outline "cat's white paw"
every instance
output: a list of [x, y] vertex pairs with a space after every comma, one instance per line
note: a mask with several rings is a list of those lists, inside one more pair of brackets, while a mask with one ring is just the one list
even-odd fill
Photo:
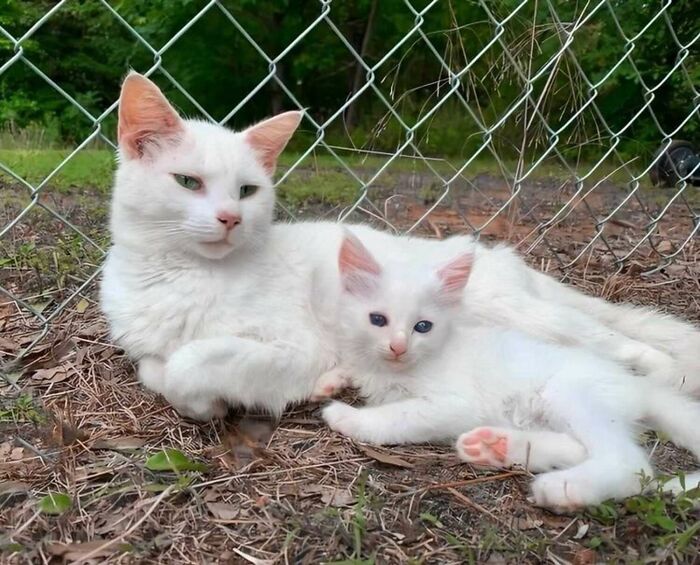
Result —
[[170, 402], [181, 416], [194, 420], [205, 422], [218, 418], [223, 418], [228, 413], [228, 406], [225, 401], [218, 399], [196, 398], [198, 399], [188, 399], [186, 403], [174, 402]]
[[365, 440], [361, 433], [362, 425], [361, 411], [345, 403], [335, 401], [322, 409], [322, 416], [324, 420], [331, 429], [349, 437], [360, 440]]
[[479, 427], [461, 435], [457, 441], [456, 447], [459, 457], [463, 460], [474, 465], [485, 466], [500, 468], [508, 466], [509, 436], [506, 432], [497, 428], [483, 427]]
[[316, 382], [311, 398], [312, 401], [320, 401], [331, 397], [335, 395], [345, 388], [349, 386], [350, 380], [346, 373], [341, 368], [335, 368], [322, 374]]
[[199, 359], [195, 349], [186, 345], [175, 352], [166, 363], [164, 373], [163, 384], [163, 390], [159, 391], [183, 417], [201, 421], [206, 421], [227, 415], [228, 405], [221, 398], [212, 396], [207, 390], [203, 390], [201, 382], [197, 377], [199, 366]]

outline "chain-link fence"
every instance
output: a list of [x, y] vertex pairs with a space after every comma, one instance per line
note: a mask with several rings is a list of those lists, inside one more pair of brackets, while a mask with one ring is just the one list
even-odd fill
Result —
[[[2, 309], [0, 318], [16, 317], [28, 328], [18, 351], [4, 351], [18, 357], [38, 343], [67, 308], [83, 309], [106, 246], [104, 206], [109, 191], [91, 188], [109, 182], [112, 164], [97, 155], [113, 148], [118, 83], [109, 84], [109, 104], [78, 90], [81, 78], [64, 71], [60, 59], [65, 52], [91, 59], [96, 73], [104, 62], [81, 37], [98, 17], [112, 26], [91, 34], [102, 48], [120, 34], [120, 45], [131, 45], [121, 60], [120, 76], [131, 66], [154, 79], [187, 113], [225, 124], [297, 107], [308, 111], [279, 180], [282, 207], [291, 216], [329, 214], [333, 217], [377, 221], [399, 231], [423, 231], [441, 236], [464, 230], [511, 241], [526, 252], [542, 252], [564, 269], [583, 258], [613, 270], [638, 262], [645, 271], [686, 256], [700, 225], [700, 203], [692, 179], [700, 174], [693, 144], [676, 142], [680, 139], [698, 140], [700, 15], [692, 3], [595, 1], [579, 4], [549, 0], [455, 2], [406, 0], [346, 3], [336, 0], [278, 3], [272, 18], [259, 14], [270, 2], [145, 2], [141, 16], [126, 2], [60, 0], [38, 17], [0, 18], [2, 96], [12, 100], [15, 79], [52, 95], [52, 108], [62, 107], [61, 126], [83, 124], [44, 153], [36, 140], [27, 138], [31, 150], [21, 147], [25, 134], [6, 114], [0, 150]], [[226, 109], [212, 110], [204, 78], [178, 64], [186, 41], [203, 49], [202, 66], [217, 52], [230, 57], [234, 73], [238, 59], [248, 82]], [[52, 21], [72, 16], [74, 43], [56, 47]], [[340, 70], [307, 89], [315, 64]], [[237, 42], [229, 48], [208, 33], [212, 26]], [[305, 94], [325, 89], [327, 96], [321, 109]], [[91, 156], [87, 183], [76, 174], [87, 154]], [[175, 11], [185, 22], [162, 38]], [[89, 4], [91, 11], [82, 30], [75, 15]], [[31, 89], [25, 101], [39, 111], [46, 97], [32, 100]], [[101, 202], [99, 210], [89, 210], [90, 191]], [[655, 189], [651, 180], [663, 181], [670, 186]]]

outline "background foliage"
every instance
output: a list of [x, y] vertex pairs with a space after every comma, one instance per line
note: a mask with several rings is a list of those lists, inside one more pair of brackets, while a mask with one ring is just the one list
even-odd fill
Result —
[[[154, 57], [98, 0], [66, 3], [21, 46], [28, 59], [96, 116], [116, 100], [120, 79], [130, 67], [144, 72], [153, 65]], [[210, 10], [163, 54], [162, 65], [215, 119], [220, 120], [265, 77], [269, 65], [218, 8]], [[532, 2], [506, 23], [503, 39], [515, 61], [506, 57], [500, 43], [490, 48], [473, 65], [460, 90], [475, 114], [487, 124], [493, 124], [517, 98], [526, 85], [515, 64], [532, 76], [561, 46], [565, 36], [554, 24], [552, 5], [566, 28], [581, 17], [584, 7], [573, 1]], [[365, 73], [326, 22], [322, 22], [277, 64], [277, 74], [318, 121], [326, 119], [365, 82]], [[78, 143], [93, 130], [92, 124], [24, 63], [16, 64], [0, 76], [0, 127], [19, 138], [35, 132], [45, 144], [58, 145]], [[672, 69], [681, 51], [662, 16], [634, 42], [630, 59], [625, 59], [598, 89], [597, 103], [605, 120], [615, 132], [626, 124], [645, 104], [640, 79], [652, 87]], [[446, 73], [424, 42], [414, 33], [377, 71], [378, 86], [410, 125], [449, 90]], [[614, 11], [627, 37], [634, 37], [661, 9], [662, 2], [612, 0], [607, 8], [599, 9], [576, 35], [571, 47], [583, 72], [594, 82], [605, 76], [629, 49], [610, 11]], [[371, 66], [376, 63], [410, 31], [416, 19], [403, 0], [337, 0], [331, 3], [330, 19]], [[493, 36], [495, 27], [480, 3], [465, 0], [445, 1], [430, 9], [422, 29], [454, 72], [471, 62]], [[276, 56], [319, 16], [321, 3], [309, 0], [230, 0], [221, 2], [270, 57]], [[654, 151], [662, 138], [655, 120], [671, 131], [688, 115], [695, 95], [692, 86], [700, 84], [700, 60], [696, 44], [685, 61], [686, 73], [675, 71], [657, 91], [654, 102], [622, 136], [622, 149], [631, 154]], [[330, 141], [393, 150], [405, 134], [376, 95], [368, 91], [328, 128]], [[151, 46], [159, 49], [205, 6], [204, 0], [117, 0], [109, 3]], [[425, 154], [467, 155], [482, 142], [482, 132], [461, 104], [450, 99], [418, 133]], [[569, 55], [558, 58], [554, 70], [533, 83], [532, 100], [541, 100], [541, 110], [552, 127], [564, 122], [591, 96]], [[528, 123], [522, 107], [499, 129], [494, 141], [499, 151], [514, 152], [524, 147], [534, 153], [548, 141], [539, 119]], [[561, 141], [564, 150], [592, 159], [608, 145], [610, 135], [591, 111], [568, 127]], [[0, 0], [0, 25], [19, 38], [56, 3], [49, 0]], [[294, 105], [272, 80], [230, 122], [234, 127]], [[696, 0], [675, 0], [667, 10], [679, 42], [688, 43], [697, 32], [700, 8]], [[158, 71], [153, 75], [185, 113], [196, 116], [198, 112]], [[496, 18], [506, 17], [520, 4], [519, 0], [495, 0], [487, 4]], [[694, 117], [684, 126], [682, 137], [699, 140], [700, 122]], [[14, 54], [13, 43], [0, 35], [0, 65]], [[113, 135], [113, 119], [105, 124], [109, 135]], [[427, 3], [413, 0], [418, 10]]]

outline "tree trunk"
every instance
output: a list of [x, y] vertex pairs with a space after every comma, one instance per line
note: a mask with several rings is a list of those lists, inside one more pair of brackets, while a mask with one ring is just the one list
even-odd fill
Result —
[[[377, 8], [378, 0], [373, 0], [370, 9], [359, 53], [363, 60], [367, 52]], [[353, 96], [358, 92], [362, 85], [365, 73], [363, 66], [358, 60], [355, 68], [355, 72], [352, 85], [351, 94]], [[347, 107], [345, 118], [347, 128], [351, 130], [357, 125], [357, 102], [353, 102]]]

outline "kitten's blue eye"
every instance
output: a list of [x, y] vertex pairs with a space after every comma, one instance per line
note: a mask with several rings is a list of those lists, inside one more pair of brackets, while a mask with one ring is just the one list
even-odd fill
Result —
[[388, 323], [386, 316], [378, 313], [370, 313], [369, 315], [370, 323], [375, 326], [380, 327], [385, 327]]
[[414, 327], [414, 330], [420, 333], [425, 333], [429, 332], [432, 328], [433, 327], [433, 323], [429, 321], [425, 320], [421, 320], [423, 321], [419, 321]]
[[256, 185], [242, 185], [239, 192], [241, 200], [242, 199], [246, 198], [254, 194], [258, 191], [259, 187]]
[[192, 191], [196, 191], [202, 188], [202, 181], [194, 177], [186, 175], [178, 174], [173, 173], [173, 177], [176, 181], [180, 185], [185, 188]]

